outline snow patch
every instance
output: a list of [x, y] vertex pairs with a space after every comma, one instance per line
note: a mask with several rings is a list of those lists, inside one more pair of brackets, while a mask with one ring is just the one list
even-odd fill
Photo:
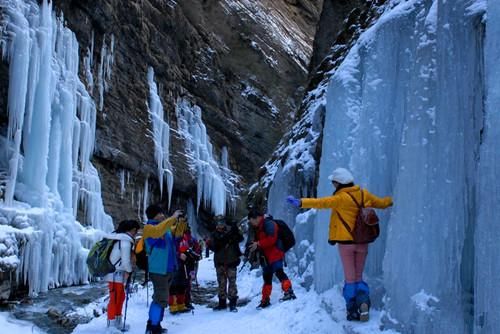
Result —
[[416, 294], [411, 297], [412, 300], [421, 311], [427, 312], [431, 312], [435, 310], [436, 308], [436, 304], [439, 303], [439, 299], [436, 297], [432, 295], [427, 293], [423, 290], [420, 291], [420, 292]]

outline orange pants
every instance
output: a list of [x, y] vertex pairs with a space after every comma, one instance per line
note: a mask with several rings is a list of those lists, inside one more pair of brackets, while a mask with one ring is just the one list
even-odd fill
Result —
[[109, 302], [107, 310], [108, 320], [113, 320], [117, 316], [121, 316], [123, 304], [125, 299], [125, 293], [124, 284], [117, 282], [109, 282], [108, 284], [110, 295]]

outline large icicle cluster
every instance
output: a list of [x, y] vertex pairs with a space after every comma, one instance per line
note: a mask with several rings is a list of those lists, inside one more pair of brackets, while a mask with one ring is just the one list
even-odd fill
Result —
[[197, 208], [199, 209], [202, 202], [206, 208], [210, 208], [214, 214], [224, 214], [228, 211], [227, 204], [230, 210], [234, 208], [238, 197], [238, 185], [239, 177], [229, 169], [228, 156], [227, 148], [222, 150], [222, 160], [221, 165], [215, 158], [213, 152], [213, 147], [208, 136], [205, 126], [201, 117], [202, 112], [200, 107], [196, 105], [192, 105], [188, 100], [179, 98], [176, 105], [176, 112], [178, 123], [178, 129], [180, 136], [184, 138], [186, 149], [186, 154], [191, 168], [197, 179]]
[[[73, 33], [64, 26], [62, 19], [57, 18], [46, 0], [39, 6], [36, 1], [6, 0], [0, 3], [2, 15], [2, 31], [1, 42], [3, 58], [10, 63], [8, 103], [9, 121], [7, 138], [2, 138], [0, 149], [1, 156], [0, 168], [9, 172], [4, 202], [0, 202], [0, 257], [5, 249], [13, 268], [17, 268], [18, 280], [28, 284], [32, 295], [51, 287], [75, 284], [87, 281], [88, 275], [85, 263], [86, 249], [100, 234], [113, 228], [111, 218], [105, 214], [100, 193], [100, 181], [97, 171], [90, 162], [95, 140], [96, 106], [78, 77], [79, 55], [78, 43]], [[83, 202], [86, 220], [92, 226], [86, 229], [74, 219], [80, 202]]]
[[154, 79], [154, 72], [153, 68], [149, 67], [147, 77], [150, 91], [149, 92], [148, 110], [153, 127], [153, 131], [152, 131], [155, 148], [155, 154], [158, 170], [158, 176], [160, 188], [160, 192], [163, 193], [163, 188], [164, 180], [166, 179], [168, 195], [168, 202], [170, 207], [174, 178], [169, 158], [170, 142], [170, 128], [165, 119], [163, 105], [160, 99], [157, 85]]

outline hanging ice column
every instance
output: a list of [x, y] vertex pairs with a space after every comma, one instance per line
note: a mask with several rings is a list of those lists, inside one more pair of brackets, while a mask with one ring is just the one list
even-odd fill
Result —
[[[5, 203], [0, 203], [0, 213], [8, 224], [0, 229], [0, 247], [4, 240], [15, 240], [24, 247], [16, 247], [15, 254], [19, 260], [12, 262], [17, 270], [18, 280], [24, 280], [29, 286], [31, 295], [51, 287], [86, 282], [89, 275], [85, 264], [86, 250], [81, 243], [87, 246], [102, 233], [113, 229], [111, 218], [104, 213], [100, 190], [100, 182], [97, 172], [90, 162], [95, 140], [95, 105], [78, 76], [79, 52], [75, 36], [52, 11], [52, 6], [45, 0], [40, 7], [36, 1], [6, 0], [0, 3], [2, 18], [1, 43], [3, 57], [10, 63], [8, 104], [9, 120], [7, 144], [0, 148], [9, 161], [9, 167], [0, 162], [1, 169], [8, 169], [9, 180]], [[87, 221], [93, 228], [85, 230], [74, 218], [79, 200], [83, 202]], [[23, 148], [21, 156], [21, 141]]]
[[229, 169], [227, 148], [222, 150], [222, 166], [216, 161], [213, 155], [213, 148], [208, 137], [206, 129], [201, 117], [201, 108], [196, 105], [191, 105], [189, 101], [179, 98], [176, 105], [176, 112], [180, 136], [184, 138], [186, 146], [186, 150], [188, 161], [193, 172], [197, 178], [197, 207], [199, 210], [202, 200], [205, 207], [210, 208], [214, 214], [225, 214], [227, 210], [226, 204], [229, 204], [230, 208], [234, 208], [238, 196], [237, 189], [239, 177]]
[[150, 92], [148, 106], [148, 110], [153, 127], [153, 131], [152, 131], [155, 148], [155, 157], [157, 162], [160, 191], [163, 195], [163, 188], [164, 180], [166, 177], [168, 196], [168, 205], [170, 206], [173, 187], [174, 178], [171, 165], [169, 160], [170, 138], [170, 128], [167, 122], [165, 122], [163, 106], [158, 93], [158, 87], [154, 79], [154, 69], [149, 66], [147, 75]]
[[[98, 72], [97, 85], [99, 93], [99, 99], [98, 110], [101, 111], [103, 110], [104, 102], [104, 93], [108, 91], [109, 87], [109, 82], [111, 78], [112, 69], [114, 61], [114, 55], [115, 39], [113, 33], [110, 39], [110, 43], [109, 48], [106, 42], [106, 34], [103, 38], [103, 42], [101, 50], [101, 54], [100, 63], [98, 68]], [[93, 44], [91, 48], [93, 50]], [[92, 44], [94, 42], [92, 39]]]

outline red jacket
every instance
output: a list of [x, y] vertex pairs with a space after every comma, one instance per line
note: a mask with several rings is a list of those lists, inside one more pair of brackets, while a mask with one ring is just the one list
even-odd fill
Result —
[[269, 264], [270, 264], [283, 259], [284, 257], [284, 253], [278, 246], [278, 225], [271, 219], [265, 219], [262, 217], [260, 222], [257, 228], [256, 236], [259, 248], [262, 250]]

